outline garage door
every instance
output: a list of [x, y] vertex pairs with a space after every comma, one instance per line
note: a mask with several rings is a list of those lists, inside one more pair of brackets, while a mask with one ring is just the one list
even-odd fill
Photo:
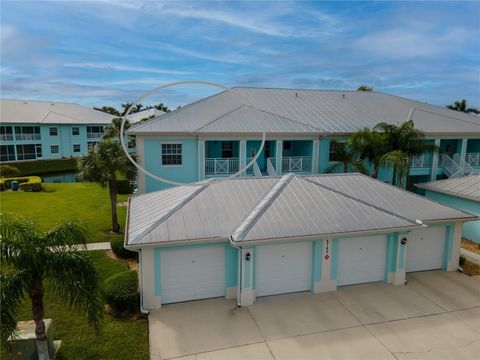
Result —
[[303, 291], [307, 291], [311, 289], [312, 261], [312, 242], [293, 243], [256, 246], [256, 296], [262, 296]]
[[345, 285], [378, 281], [384, 280], [386, 260], [386, 236], [381, 236], [359, 237], [339, 240], [338, 266], [337, 277], [337, 285]]
[[433, 227], [413, 231], [408, 234], [408, 240], [406, 248], [406, 272], [440, 269], [442, 267], [445, 239], [445, 227]]
[[160, 251], [160, 275], [161, 297], [162, 303], [169, 303], [207, 298], [220, 297], [225, 295], [225, 247], [221, 245], [219, 246], [208, 246], [197, 248], [190, 248], [170, 250], [168, 249]]

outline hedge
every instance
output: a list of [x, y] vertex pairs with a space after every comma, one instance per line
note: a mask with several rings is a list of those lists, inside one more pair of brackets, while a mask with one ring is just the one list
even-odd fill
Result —
[[77, 158], [73, 158], [69, 159], [50, 159], [46, 160], [24, 161], [12, 163], [8, 164], [15, 167], [20, 171], [20, 176], [29, 176], [63, 172], [74, 171], [78, 171], [77, 162]]
[[129, 180], [118, 180], [117, 183], [117, 190], [118, 194], [122, 194], [127, 195], [132, 193], [133, 192], [133, 188]]
[[130, 270], [129, 270], [115, 274], [105, 281], [105, 290], [106, 302], [115, 310], [121, 313], [126, 313], [124, 312], [132, 313], [137, 311], [139, 307], [138, 277], [137, 272]]
[[11, 181], [18, 181], [19, 185], [21, 191], [32, 192], [38, 192], [42, 190], [42, 181], [40, 177], [36, 176], [32, 176], [28, 177], [22, 177], [10, 178], [0, 179], [0, 192], [11, 188]]
[[137, 258], [137, 252], [131, 251], [130, 251], [124, 248], [124, 243], [123, 238], [119, 237], [117, 237], [110, 240], [110, 245], [112, 250], [114, 254], [120, 258], [125, 259], [130, 259]]

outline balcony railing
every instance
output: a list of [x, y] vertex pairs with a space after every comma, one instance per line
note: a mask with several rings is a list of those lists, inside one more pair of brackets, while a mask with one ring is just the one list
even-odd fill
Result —
[[26, 141], [41, 140], [41, 135], [39, 134], [17, 134], [16, 133], [15, 138], [17, 141]]
[[293, 156], [291, 157], [282, 157], [282, 172], [306, 172], [310, 173], [312, 170], [312, 156]]
[[468, 165], [473, 166], [480, 166], [480, 153], [467, 153], [465, 157], [465, 161]]
[[94, 132], [96, 133], [89, 132], [91, 133], [87, 133], [87, 138], [92, 139], [97, 139], [102, 137], [103, 135], [103, 133], [99, 132]]
[[276, 173], [275, 167], [276, 159], [274, 158], [267, 158], [267, 172], [269, 176], [277, 176], [277, 171]]
[[424, 154], [420, 154], [418, 155], [411, 155], [409, 159], [411, 169], [412, 168], [428, 168], [432, 165], [426, 159]]
[[13, 134], [0, 134], [0, 141], [13, 141]]
[[205, 158], [205, 175], [220, 175], [233, 174], [239, 171], [239, 158]]

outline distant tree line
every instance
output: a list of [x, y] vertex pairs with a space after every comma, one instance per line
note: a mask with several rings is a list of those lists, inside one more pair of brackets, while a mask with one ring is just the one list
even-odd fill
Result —
[[[122, 109], [121, 112], [115, 108], [110, 106], [94, 107], [94, 109], [100, 111], [108, 113], [115, 116], [124, 116], [127, 112], [129, 108], [134, 104], [128, 102], [121, 105]], [[130, 114], [137, 113], [141, 111], [152, 109], [156, 109], [165, 112], [170, 112], [171, 110], [165, 104], [161, 103], [154, 105], [145, 106], [139, 103], [134, 106], [130, 112]]]

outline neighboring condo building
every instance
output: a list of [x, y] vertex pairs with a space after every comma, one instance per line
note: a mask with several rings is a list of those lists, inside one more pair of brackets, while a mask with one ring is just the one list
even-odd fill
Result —
[[111, 123], [114, 116], [109, 114], [76, 104], [69, 103], [2, 99], [0, 111], [0, 162], [8, 162], [30, 160], [74, 158], [84, 156], [90, 147], [94, 146], [102, 138], [105, 126]]

